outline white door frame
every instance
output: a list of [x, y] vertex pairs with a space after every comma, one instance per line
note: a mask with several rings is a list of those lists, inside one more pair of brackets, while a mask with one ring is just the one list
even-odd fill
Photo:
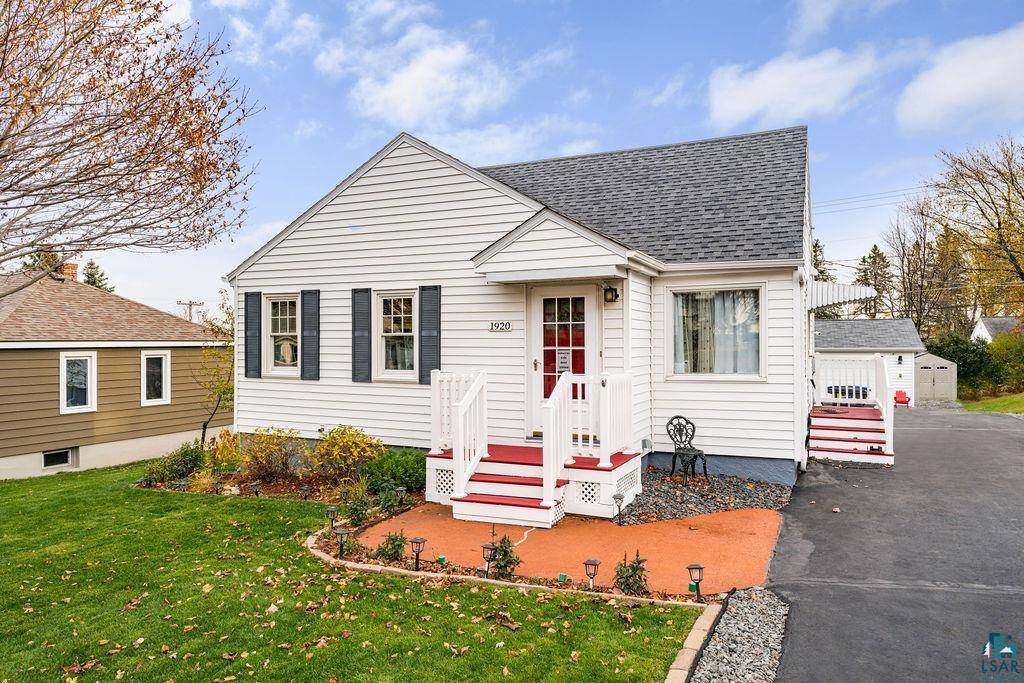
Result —
[[[527, 294], [525, 366], [526, 378], [526, 436], [530, 437], [541, 431], [541, 406], [543, 391], [543, 363], [542, 298], [580, 296], [585, 297], [586, 351], [587, 374], [599, 374], [603, 365], [602, 352], [603, 337], [601, 333], [603, 325], [600, 284], [596, 283], [570, 283], [559, 285], [528, 286]], [[534, 361], [538, 364], [535, 370]]]

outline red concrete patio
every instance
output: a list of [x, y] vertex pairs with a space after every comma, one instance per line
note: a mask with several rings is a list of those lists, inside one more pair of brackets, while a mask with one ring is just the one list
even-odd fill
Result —
[[[701, 591], [709, 593], [764, 584], [781, 517], [776, 511], [748, 509], [621, 527], [608, 520], [568, 516], [551, 529], [506, 525], [495, 525], [497, 537], [507, 534], [517, 546], [515, 551], [523, 561], [516, 573], [525, 576], [556, 578], [564, 572], [577, 581], [584, 581], [583, 561], [592, 557], [601, 561], [597, 584], [611, 586], [615, 566], [626, 554], [631, 559], [638, 549], [647, 562], [650, 588], [655, 591], [678, 594], [687, 592], [688, 578], [686, 566], [693, 563], [705, 565], [705, 576]], [[443, 554], [449, 562], [467, 566], [483, 566], [481, 546], [491, 540], [491, 524], [452, 519], [450, 507], [428, 503], [371, 527], [358, 537], [364, 545], [375, 547], [387, 533], [402, 530], [407, 537], [421, 536], [428, 540], [421, 558], [432, 560]]]

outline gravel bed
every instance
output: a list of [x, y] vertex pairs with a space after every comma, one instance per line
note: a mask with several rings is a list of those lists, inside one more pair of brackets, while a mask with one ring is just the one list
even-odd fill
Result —
[[782, 649], [788, 606], [772, 592], [763, 588], [752, 588], [735, 592], [702, 654], [691, 680], [695, 682], [770, 682], [775, 680]]
[[684, 486], [681, 476], [669, 477], [666, 471], [650, 469], [642, 475], [642, 491], [628, 507], [623, 510], [621, 520], [622, 525], [629, 525], [669, 519], [675, 519], [730, 510], [756, 508], [778, 510], [789, 503], [792, 487], [728, 475], [690, 476]]

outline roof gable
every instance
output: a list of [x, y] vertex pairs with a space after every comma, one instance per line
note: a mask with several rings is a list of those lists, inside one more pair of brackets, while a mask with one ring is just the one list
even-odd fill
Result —
[[1013, 316], [999, 316], [997, 317], [982, 317], [981, 321], [990, 335], [994, 336], [998, 334], [1007, 334], [1018, 330], [1024, 322], [1024, 318]]
[[487, 167], [479, 170], [567, 217], [621, 243], [667, 263], [690, 263], [803, 258], [807, 185], [807, 129], [802, 127], [653, 147]]
[[859, 350], [867, 352], [896, 351], [925, 351], [924, 346], [911, 319], [863, 319], [833, 320], [819, 319], [814, 322], [815, 336], [814, 347], [815, 351], [852, 351]]

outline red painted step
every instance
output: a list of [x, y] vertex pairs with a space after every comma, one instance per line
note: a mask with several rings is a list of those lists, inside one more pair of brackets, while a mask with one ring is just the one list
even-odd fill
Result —
[[[883, 421], [882, 413], [876, 408], [850, 407], [839, 407], [835, 408], [816, 406], [811, 411], [810, 416], [826, 419], [870, 420], [875, 421]], [[834, 410], [832, 409], [842, 410], [842, 413], [821, 412], [824, 410]]]
[[541, 509], [550, 509], [551, 506], [544, 505], [541, 499], [520, 497], [472, 493], [460, 498], [451, 498], [451, 501], [476, 503], [517, 507], [521, 507]]
[[884, 439], [869, 439], [845, 437], [838, 437], [816, 436], [812, 434], [811, 439], [819, 441], [831, 441], [851, 443], [875, 444], [882, 445], [886, 443]]
[[816, 425], [812, 424], [811, 431], [818, 430], [849, 431], [871, 433], [880, 433], [884, 434], [885, 430], [884, 428], [872, 427], [853, 427], [843, 426], [821, 425]]
[[860, 455], [871, 455], [883, 457], [887, 457], [887, 454], [881, 451], [875, 451], [854, 449], [832, 448], [813, 446], [808, 448], [809, 451], [816, 452], [830, 452]]
[[[491, 463], [536, 466], [543, 466], [543, 448], [534, 446], [521, 446], [497, 444], [489, 444], [488, 449], [488, 455], [482, 460]], [[635, 454], [624, 454], [620, 452], [611, 456], [611, 468], [605, 468], [599, 467], [599, 458], [579, 456], [575, 458], [573, 463], [565, 466], [570, 469], [595, 470], [607, 471], [615, 469], [628, 462], [639, 455]], [[426, 454], [429, 457], [452, 459], [452, 449], [447, 449], [439, 454]]]
[[[505, 484], [512, 484], [528, 486], [543, 486], [543, 478], [539, 477], [535, 477], [481, 473], [475, 473], [470, 477], [470, 481], [481, 482]], [[556, 487], [568, 485], [569, 479], [558, 479], [556, 482]]]

